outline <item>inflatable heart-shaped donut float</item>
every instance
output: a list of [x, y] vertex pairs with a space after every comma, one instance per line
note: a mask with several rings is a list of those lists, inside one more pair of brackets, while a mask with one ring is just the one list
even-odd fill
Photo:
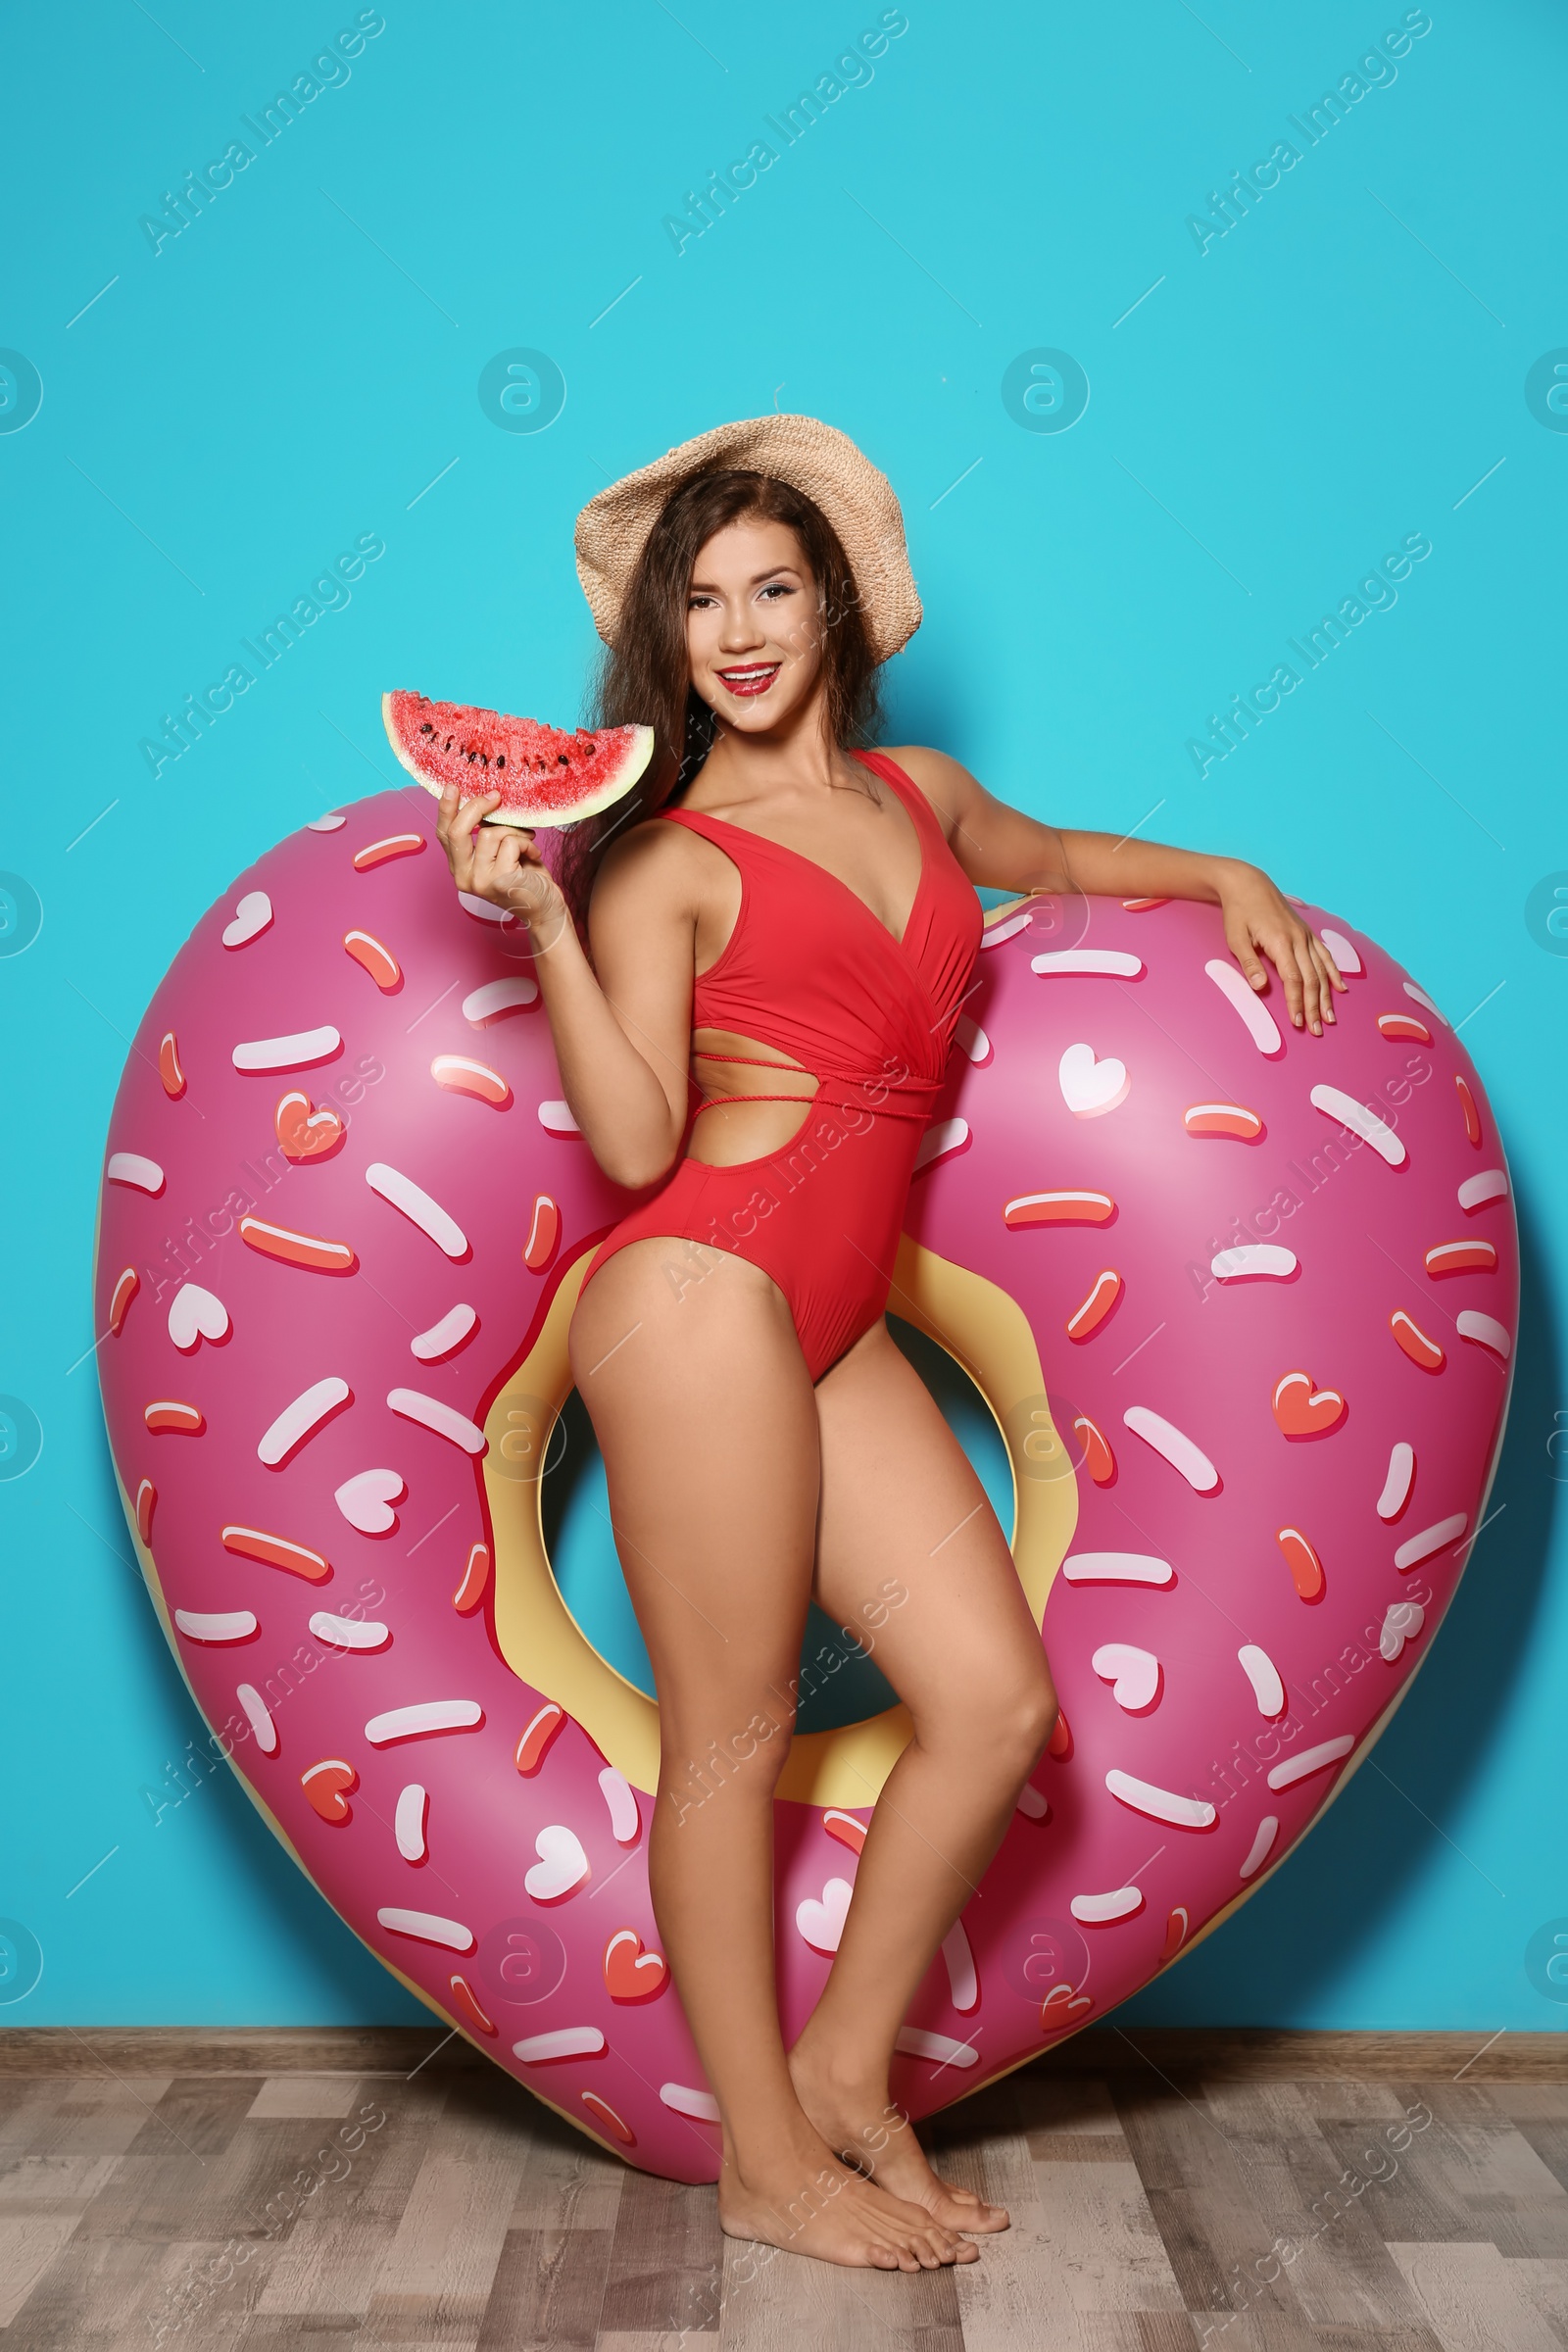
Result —
[[[524, 931], [453, 888], [422, 798], [390, 793], [317, 821], [268, 853], [195, 927], [143, 1020], [112, 1113], [94, 1283], [108, 1432], [144, 1577], [194, 1699], [270, 1827], [336, 1911], [408, 1988], [550, 2105], [633, 2165], [689, 2181], [716, 2175], [717, 2115], [661, 1950], [645, 1864], [659, 1754], [657, 1706], [596, 1652], [561, 1597], [541, 1533], [541, 1464], [569, 1385], [564, 1334], [587, 1255], [627, 1204], [599, 1172], [564, 1104]], [[1368, 1750], [1434, 1638], [1480, 1525], [1504, 1421], [1519, 1281], [1504, 1155], [1475, 1068], [1433, 1001], [1373, 945], [1314, 911], [1349, 983], [1322, 1039], [1296, 1032], [1239, 978], [1210, 906], [1100, 901], [1022, 903], [992, 916], [944, 1096], [921, 1149], [890, 1305], [961, 1363], [995, 1413], [1014, 1474], [1013, 1556], [1048, 1647], [1064, 1712], [983, 1884], [922, 1982], [900, 2038], [894, 2092], [918, 2119], [1105, 2014], [1216, 1924], [1276, 1868]], [[776, 1804], [778, 2000], [793, 2038], [825, 1982], [873, 1802], [909, 1731], [901, 1709], [795, 1740]]]

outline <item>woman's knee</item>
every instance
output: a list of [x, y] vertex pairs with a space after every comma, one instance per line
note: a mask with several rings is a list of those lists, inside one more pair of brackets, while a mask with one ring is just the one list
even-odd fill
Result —
[[771, 1804], [789, 1750], [791, 1726], [788, 1717], [776, 1706], [757, 1708], [743, 1726], [724, 1735], [696, 1736], [683, 1742], [675, 1733], [662, 1725], [663, 1755], [659, 1792], [668, 1820], [679, 1826], [697, 1811], [724, 1805]]
[[961, 1752], [966, 1766], [1022, 1784], [1048, 1745], [1060, 1712], [1055, 1690], [1042, 1652], [1037, 1661], [1000, 1671], [988, 1681], [948, 1685], [931, 1704], [911, 1708], [917, 1737], [924, 1747]]

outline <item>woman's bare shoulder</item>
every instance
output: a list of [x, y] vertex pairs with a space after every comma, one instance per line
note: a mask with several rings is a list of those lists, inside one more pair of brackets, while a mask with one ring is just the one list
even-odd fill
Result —
[[949, 828], [969, 796], [979, 790], [976, 779], [959, 761], [940, 750], [920, 746], [879, 747], [884, 756], [899, 765], [923, 794]]
[[711, 882], [716, 853], [687, 826], [665, 821], [658, 813], [625, 828], [606, 849], [594, 879], [593, 901], [605, 908], [625, 907], [653, 897], [673, 914], [690, 916], [706, 886]]
[[682, 864], [689, 836], [686, 827], [669, 823], [657, 813], [622, 829], [605, 850], [596, 873], [596, 888], [600, 882], [619, 883], [620, 877], [636, 877], [653, 874], [666, 876]]

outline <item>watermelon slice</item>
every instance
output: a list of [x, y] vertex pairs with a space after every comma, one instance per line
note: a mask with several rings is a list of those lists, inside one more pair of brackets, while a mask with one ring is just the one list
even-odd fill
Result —
[[382, 716], [393, 751], [403, 767], [436, 797], [455, 782], [466, 798], [496, 790], [503, 800], [482, 821], [533, 828], [571, 825], [608, 807], [628, 792], [648, 767], [655, 740], [652, 726], [631, 724], [595, 731], [560, 729], [539, 721], [479, 708], [435, 702], [412, 691], [395, 690], [382, 695]]

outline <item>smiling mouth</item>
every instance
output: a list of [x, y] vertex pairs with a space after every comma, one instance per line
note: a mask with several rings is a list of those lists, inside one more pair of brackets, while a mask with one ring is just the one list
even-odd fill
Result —
[[782, 665], [779, 662], [748, 665], [717, 671], [716, 675], [732, 695], [744, 698], [755, 697], [764, 693], [770, 688]]

